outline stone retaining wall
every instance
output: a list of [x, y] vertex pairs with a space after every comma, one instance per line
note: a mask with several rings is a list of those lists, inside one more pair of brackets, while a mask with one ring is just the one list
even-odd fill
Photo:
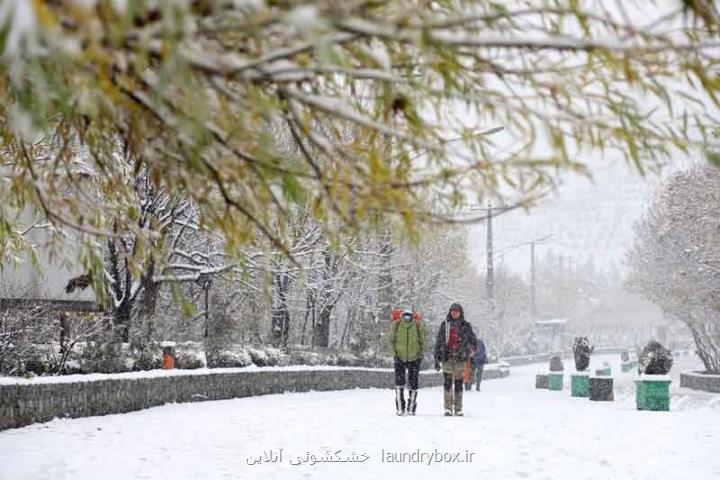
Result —
[[548, 362], [553, 353], [545, 352], [541, 353], [526, 355], [516, 356], [500, 357], [499, 360], [511, 366], [518, 366], [536, 363]]
[[681, 382], [681, 387], [707, 391], [707, 392], [720, 393], [720, 375], [716, 375], [704, 374], [700, 372], [682, 372], [680, 376]]
[[[553, 356], [554, 352], [543, 352], [534, 354], [515, 356], [500, 357], [499, 360], [511, 366], [518, 366], [537, 363], [547, 362]], [[593, 355], [619, 354], [627, 350], [627, 348], [607, 346], [605, 347], [594, 347]], [[572, 351], [568, 350], [561, 352], [563, 357], [572, 357]]]
[[[359, 388], [384, 388], [393, 386], [394, 374], [390, 369], [334, 369], [288, 370], [276, 369], [272, 370], [240, 371], [215, 373], [124, 378], [117, 377], [88, 381], [75, 381], [48, 383], [27, 382], [0, 384], [0, 430], [51, 420], [56, 417], [67, 417], [74, 418], [128, 412], [169, 403], [227, 399], [288, 392], [323, 391]], [[420, 387], [439, 386], [443, 381], [442, 375], [433, 371], [425, 371], [421, 373]], [[484, 370], [483, 379], [503, 378], [509, 374], [508, 368], [491, 368]]]

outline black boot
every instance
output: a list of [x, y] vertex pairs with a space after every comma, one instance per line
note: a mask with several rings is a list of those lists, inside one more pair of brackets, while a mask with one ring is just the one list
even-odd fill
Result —
[[409, 396], [407, 409], [407, 413], [410, 415], [414, 416], [416, 411], [417, 403], [417, 390], [409, 390]]
[[404, 387], [396, 387], [396, 412], [399, 417], [405, 414], [405, 407], [406, 407], [404, 395]]

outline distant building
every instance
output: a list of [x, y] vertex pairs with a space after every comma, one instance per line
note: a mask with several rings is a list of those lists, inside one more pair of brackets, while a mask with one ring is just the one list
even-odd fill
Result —
[[[99, 310], [90, 284], [90, 280], [77, 260], [79, 256], [81, 247], [70, 237], [56, 238], [53, 230], [34, 220], [32, 215], [23, 213], [20, 217], [20, 228], [27, 231], [25, 236], [35, 249], [38, 264], [33, 264], [29, 254], [21, 254], [17, 262], [0, 263], [0, 308], [9, 308], [37, 304], [52, 306], [62, 310]], [[48, 246], [51, 239], [55, 242], [54, 249]]]
[[567, 344], [565, 331], [568, 320], [561, 318], [553, 319], [539, 320], [534, 322], [534, 336], [535, 342], [540, 352], [561, 352]]

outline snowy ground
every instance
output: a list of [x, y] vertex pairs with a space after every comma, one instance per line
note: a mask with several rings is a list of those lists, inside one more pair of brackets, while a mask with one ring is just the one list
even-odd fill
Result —
[[[446, 478], [450, 475], [470, 475], [474, 478], [603, 479], [697, 479], [720, 478], [720, 396], [678, 388], [676, 379], [670, 412], [636, 412], [630, 374], [621, 374], [614, 355], [596, 358], [592, 366], [611, 358], [617, 385], [615, 403], [598, 403], [570, 397], [568, 381], [564, 392], [535, 391], [534, 375], [541, 366], [513, 367], [509, 378], [484, 382], [482, 392], [466, 392], [464, 418], [441, 417], [441, 388], [421, 389], [417, 417], [395, 417], [391, 390], [362, 390], [289, 394], [202, 403], [169, 405], [132, 413], [53, 422], [0, 432], [0, 480], [43, 479], [249, 479], [256, 478], [293, 479], [325, 478], [342, 479], [405, 479]], [[390, 463], [382, 455], [419, 452], [433, 453], [430, 465], [426, 454], [422, 456], [423, 463]], [[436, 452], [471, 461], [435, 463]], [[676, 372], [696, 366], [690, 358], [679, 358]], [[262, 456], [273, 452], [278, 462], [267, 462]], [[364, 460], [360, 462], [326, 463], [321, 460]]]

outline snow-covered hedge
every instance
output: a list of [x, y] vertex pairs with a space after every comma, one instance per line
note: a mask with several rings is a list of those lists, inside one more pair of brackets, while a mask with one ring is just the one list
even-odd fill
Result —
[[325, 360], [325, 356], [317, 352], [301, 350], [295, 351], [290, 351], [290, 363], [294, 365], [307, 365], [311, 366], [322, 365]]
[[121, 344], [105, 342], [88, 342], [80, 359], [80, 368], [85, 372], [118, 373], [132, 370], [135, 362], [131, 355], [131, 350], [128, 344]]
[[190, 342], [175, 345], [175, 367], [182, 369], [195, 369], [207, 367], [207, 359], [204, 351], [198, 348]]
[[269, 347], [267, 348], [252, 348], [248, 350], [253, 363], [258, 366], [274, 366], [289, 365], [289, 359], [285, 353], [278, 349]]
[[51, 373], [53, 365], [52, 356], [52, 345], [44, 344], [32, 344], [27, 350], [17, 366], [19, 372], [25, 372], [37, 375], [41, 375]]
[[245, 367], [252, 364], [252, 359], [248, 350], [241, 348], [232, 348], [230, 349], [222, 350], [208, 355], [207, 358], [209, 368], [224, 368]]
[[[229, 345], [219, 350], [206, 352], [204, 344], [200, 342], [178, 342], [168, 341], [148, 343], [140, 346], [127, 343], [120, 344], [101, 342], [76, 342], [64, 357], [60, 353], [59, 343], [33, 345], [24, 361], [22, 368], [16, 369], [18, 374], [29, 375], [116, 373], [161, 369], [164, 348], [170, 347], [174, 353], [176, 369], [221, 368], [243, 367], [254, 365], [259, 367], [297, 365], [319, 366], [323, 365], [338, 366], [381, 368], [391, 368], [394, 360], [385, 354], [376, 357], [375, 352], [370, 350], [357, 353], [327, 349], [315, 351], [297, 347], [284, 351], [274, 347]], [[430, 367], [432, 363], [426, 359], [423, 363], [423, 368]]]
[[161, 368], [163, 356], [162, 355], [162, 349], [159, 344], [154, 343], [139, 349], [137, 353], [137, 358], [135, 364], [135, 370], [149, 370]]

